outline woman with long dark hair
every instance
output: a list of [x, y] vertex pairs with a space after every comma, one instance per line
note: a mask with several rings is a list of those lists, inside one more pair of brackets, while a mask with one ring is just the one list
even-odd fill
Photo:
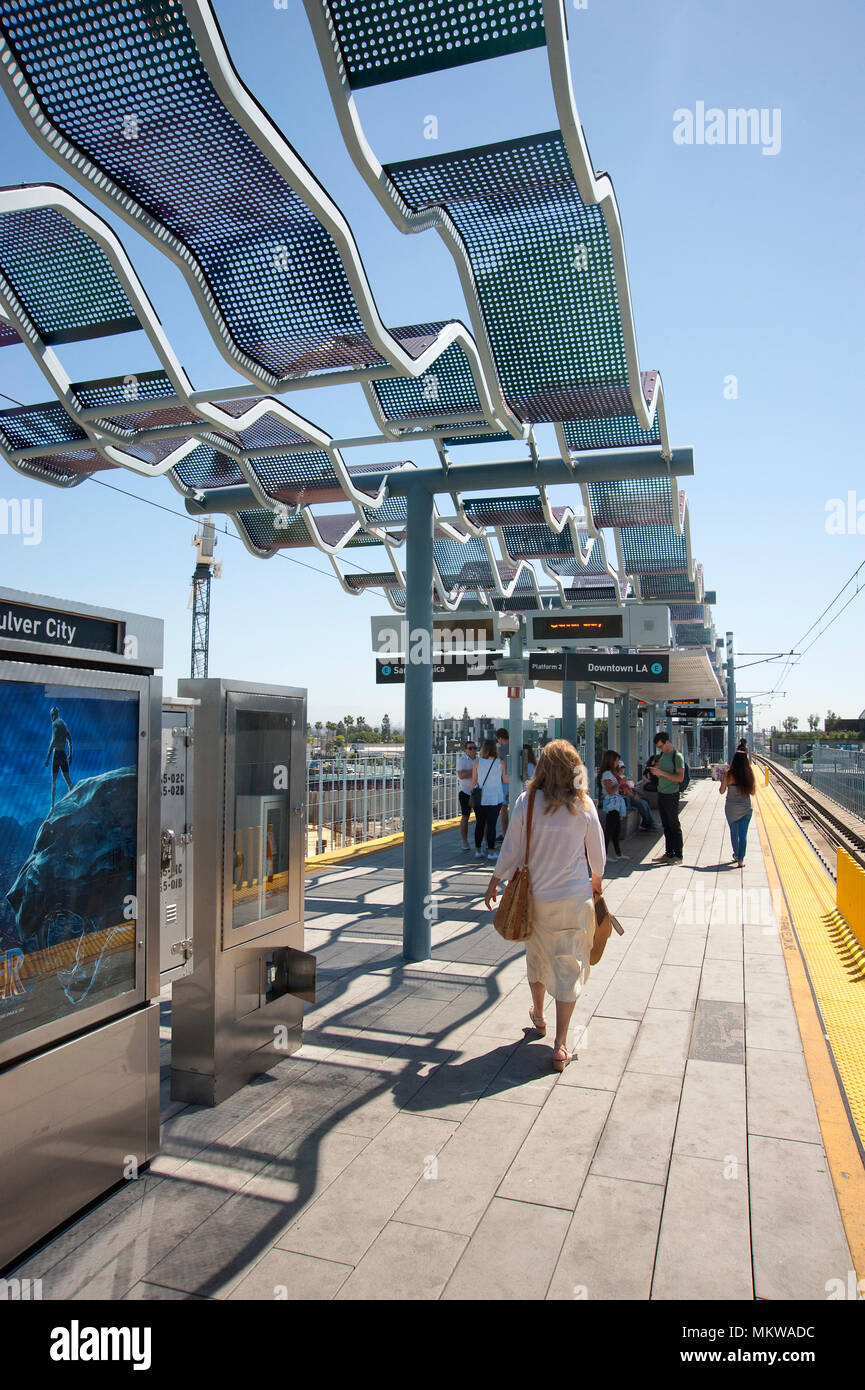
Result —
[[733, 852], [733, 861], [739, 868], [744, 866], [748, 827], [752, 814], [751, 799], [757, 789], [753, 770], [746, 752], [737, 750], [731, 762], [722, 775], [718, 794], [726, 793], [725, 814], [729, 826]]
[[[475, 836], [476, 858], [495, 859], [495, 832], [500, 807], [507, 795], [506, 788], [509, 780], [503, 759], [497, 755], [497, 747], [494, 740], [488, 738], [483, 741], [479, 755], [473, 769], [471, 785], [472, 793], [477, 788], [481, 788], [481, 805], [475, 808]], [[482, 847], [484, 833], [487, 839], [487, 853], [485, 857]]]
[[608, 849], [612, 838], [614, 859], [624, 860], [628, 857], [621, 852], [620, 839], [621, 818], [627, 815], [627, 804], [619, 786], [619, 780], [616, 769], [621, 757], [617, 751], [609, 749], [604, 752], [597, 774], [597, 780], [600, 806], [605, 816], [604, 828], [605, 845]]
[[531, 1022], [540, 1036], [546, 1036], [544, 1005], [547, 993], [556, 1000], [556, 1032], [552, 1068], [561, 1073], [573, 1058], [568, 1049], [568, 1029], [578, 995], [589, 976], [595, 921], [593, 890], [600, 892], [605, 864], [604, 844], [597, 811], [586, 790], [585, 768], [573, 745], [566, 740], [553, 740], [541, 750], [533, 778], [517, 800], [484, 901], [491, 910], [496, 903], [498, 881], [510, 878], [524, 862], [529, 796], [535, 795], [528, 860], [533, 906], [533, 929], [526, 941], [526, 969], [532, 997]]

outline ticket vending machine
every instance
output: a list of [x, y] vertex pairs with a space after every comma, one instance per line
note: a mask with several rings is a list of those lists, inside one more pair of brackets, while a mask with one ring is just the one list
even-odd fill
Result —
[[105, 1191], [131, 1177], [156, 1154], [159, 1141], [159, 951], [158, 883], [160, 718], [163, 633], [161, 620], [0, 588], [0, 1135], [3, 1217], [0, 1227], [0, 1267], [7, 1264]]
[[315, 960], [303, 951], [303, 900], [306, 841], [305, 789], [306, 691], [223, 679], [180, 680], [178, 695], [196, 700], [193, 751], [195, 869], [191, 972], [172, 984], [172, 1099], [214, 1106], [301, 1046], [303, 1000], [314, 1000]]

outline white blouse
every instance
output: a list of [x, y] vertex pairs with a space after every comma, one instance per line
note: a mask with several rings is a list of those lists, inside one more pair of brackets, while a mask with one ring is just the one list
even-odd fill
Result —
[[[590, 799], [573, 815], [566, 806], [560, 806], [548, 814], [544, 814], [544, 795], [540, 791], [535, 793], [529, 861], [532, 895], [536, 900], [545, 902], [574, 897], [586, 898], [591, 895], [590, 872], [602, 876], [606, 861], [604, 838], [596, 808]], [[524, 791], [517, 799], [493, 874], [500, 879], [509, 879], [523, 865], [529, 793]]]

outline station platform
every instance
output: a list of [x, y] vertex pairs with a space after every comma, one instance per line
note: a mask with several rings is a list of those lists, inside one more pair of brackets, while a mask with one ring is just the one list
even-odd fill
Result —
[[683, 805], [684, 865], [653, 865], [661, 837], [643, 833], [625, 842], [630, 861], [612, 864], [605, 893], [626, 934], [612, 939], [576, 1005], [571, 1041], [579, 1055], [560, 1076], [550, 1070], [552, 1031], [541, 1041], [529, 1023], [523, 948], [500, 940], [482, 903], [491, 865], [462, 854], [457, 831], [434, 836], [433, 956], [428, 962], [408, 965], [401, 956], [401, 850], [398, 846], [309, 876], [306, 945], [319, 959], [319, 987], [301, 1051], [214, 1109], [165, 1104], [162, 1151], [147, 1173], [117, 1191], [12, 1271], [42, 1280], [44, 1299], [799, 1300], [856, 1297], [863, 1261], [863, 1163], [810, 991], [787, 907], [799, 868], [785, 868], [779, 844], [785, 830], [770, 789], [760, 788], [744, 869], [734, 868], [717, 782], [693, 782]]

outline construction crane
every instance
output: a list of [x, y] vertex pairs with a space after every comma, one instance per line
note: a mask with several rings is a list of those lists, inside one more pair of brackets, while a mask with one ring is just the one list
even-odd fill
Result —
[[214, 551], [217, 544], [215, 526], [209, 516], [202, 516], [199, 528], [191, 542], [196, 547], [198, 558], [193, 576], [188, 606], [192, 613], [191, 678], [205, 678], [208, 673], [208, 663], [211, 578], [221, 578], [222, 564], [214, 560]]

